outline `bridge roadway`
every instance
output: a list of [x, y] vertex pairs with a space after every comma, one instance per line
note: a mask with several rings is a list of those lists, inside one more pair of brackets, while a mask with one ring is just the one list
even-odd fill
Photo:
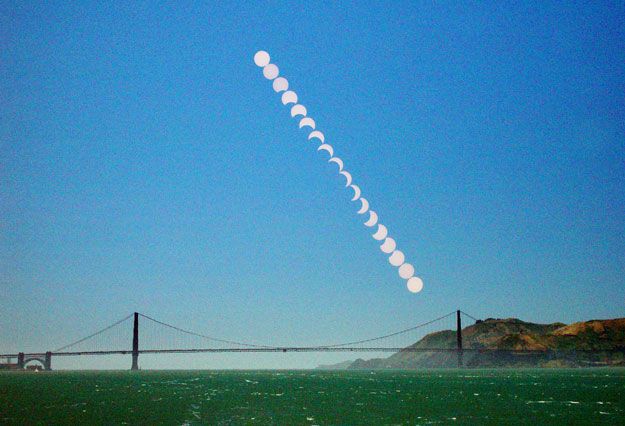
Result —
[[[530, 354], [540, 353], [545, 354], [557, 352], [570, 352], [568, 351], [540, 350], [541, 349], [500, 349], [478, 348], [465, 348], [461, 349], [453, 348], [415, 348], [407, 347], [403, 348], [381, 347], [260, 347], [258, 348], [207, 348], [185, 349], [143, 349], [137, 350], [138, 354], [161, 354], [208, 353], [242, 353], [246, 352], [261, 353], [312, 352], [409, 352], [450, 352], [455, 353], [459, 351], [464, 352], [494, 353], [499, 352], [503, 353]], [[109, 355], [125, 355], [132, 354], [134, 350], [102, 350], [98, 351], [54, 352], [50, 353], [55, 356], [86, 356]], [[46, 356], [45, 352], [40, 353], [24, 353], [25, 356], [30, 358]], [[581, 353], [587, 353], [598, 352], [595, 350], [572, 350], [572, 352]], [[19, 354], [0, 354], [0, 357], [17, 357]], [[616, 350], [603, 350], [600, 352], [619, 352], [624, 349]]]

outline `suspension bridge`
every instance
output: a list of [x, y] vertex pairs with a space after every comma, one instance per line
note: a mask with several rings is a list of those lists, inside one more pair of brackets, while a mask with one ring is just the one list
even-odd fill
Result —
[[11, 364], [17, 369], [25, 369], [29, 363], [38, 363], [46, 370], [52, 370], [52, 359], [59, 357], [87, 357], [117, 355], [131, 355], [131, 370], [139, 370], [139, 356], [145, 354], [244, 353], [332, 352], [407, 353], [413, 352], [434, 353], [448, 353], [448, 361], [453, 357], [459, 368], [465, 366], [464, 357], [465, 353], [522, 355], [554, 356], [553, 351], [525, 349], [491, 349], [481, 346], [463, 345], [463, 318], [465, 324], [478, 322], [478, 319], [460, 310], [457, 310], [431, 320], [394, 332], [373, 337], [338, 343], [301, 345], [269, 345], [223, 339], [177, 326], [138, 312], [133, 313], [93, 333], [52, 350], [36, 352], [21, 352], [0, 354], [0, 358], [17, 359], [16, 364]]
[[[399, 331], [369, 338], [339, 343], [308, 345], [270, 345], [228, 340], [201, 333], [164, 322], [139, 312], [135, 312], [93, 333], [52, 350], [36, 352], [24, 352], [0, 354], [2, 358], [17, 359], [16, 367], [23, 370], [28, 364], [36, 362], [42, 365], [44, 370], [51, 370], [53, 357], [75, 357], [117, 355], [131, 355], [131, 370], [139, 370], [139, 356], [143, 354], [227, 353], [232, 352], [267, 353], [310, 352], [378, 352], [382, 353], [406, 351], [441, 352], [457, 352], [459, 366], [462, 365], [462, 352], [471, 349], [463, 348], [462, 341], [462, 322], [463, 316], [475, 322], [475, 318], [459, 310]], [[430, 332], [453, 328], [457, 336], [454, 347], [418, 347], [413, 344]], [[128, 327], [129, 323], [132, 323], [131, 336]], [[119, 334], [127, 333], [126, 339]], [[169, 333], [169, 338], [165, 338], [164, 333]], [[146, 340], [142, 334], [147, 334]]]

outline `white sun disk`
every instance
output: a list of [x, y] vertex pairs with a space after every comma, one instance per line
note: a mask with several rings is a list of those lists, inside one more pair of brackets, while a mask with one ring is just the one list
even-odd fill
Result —
[[291, 117], [295, 117], [301, 114], [304, 118], [306, 116], [307, 112], [306, 108], [303, 105], [299, 104], [295, 104], [291, 109]]
[[275, 92], [279, 92], [288, 90], [289, 85], [288, 81], [285, 78], [281, 77], [277, 77], [273, 82], [273, 88]]
[[380, 248], [383, 252], [389, 254], [394, 251], [396, 247], [396, 243], [394, 239], [389, 237], [384, 240], [384, 241]]
[[398, 272], [400, 277], [407, 280], [413, 277], [415, 271], [413, 266], [409, 263], [405, 263], [399, 267]]
[[279, 71], [278, 67], [274, 64], [267, 64], [263, 69], [263, 73], [264, 77], [270, 80], [272, 80], [279, 76]]
[[402, 264], [404, 263], [405, 258], [404, 253], [398, 250], [395, 250], [391, 255], [389, 258], [389, 261], [392, 266], [398, 267]]
[[292, 103], [297, 104], [298, 98], [297, 94], [295, 92], [291, 91], [288, 91], [284, 92], [281, 98], [283, 105], [288, 105], [286, 104]]
[[256, 65], [260, 67], [264, 67], [269, 64], [270, 60], [270, 56], [267, 51], [262, 51], [262, 50], [257, 52], [254, 56], [254, 61]]
[[423, 281], [418, 277], [414, 276], [407, 280], [407, 287], [409, 291], [413, 293], [417, 293], [421, 291], [423, 288]]
[[415, 269], [412, 264], [405, 262], [405, 256], [402, 251], [396, 250], [397, 244], [395, 240], [388, 236], [389, 231], [386, 226], [380, 223], [377, 213], [371, 210], [369, 203], [362, 195], [360, 186], [352, 184], [352, 175], [344, 167], [343, 160], [334, 156], [334, 150], [332, 146], [326, 143], [324, 134], [316, 128], [315, 120], [307, 116], [308, 112], [305, 106], [299, 104], [298, 95], [293, 91], [289, 89], [289, 81], [285, 78], [280, 76], [280, 71], [277, 65], [271, 62], [271, 57], [267, 51], [259, 50], [254, 55], [253, 59], [256, 66], [260, 67], [265, 78], [271, 81], [273, 89], [280, 97], [281, 103], [289, 109], [291, 117], [298, 119], [298, 128], [310, 127], [309, 140], [319, 144], [317, 151], [326, 151], [330, 157], [328, 162], [336, 163], [339, 169], [339, 174], [345, 178], [345, 186], [353, 190], [352, 202], [360, 202], [360, 207], [357, 213], [361, 215], [368, 214], [369, 218], [363, 224], [375, 231], [371, 236], [381, 243], [380, 250], [387, 255], [389, 263], [396, 268], [400, 277], [406, 281], [407, 288], [412, 294], [422, 291], [424, 285], [422, 279], [415, 275]]

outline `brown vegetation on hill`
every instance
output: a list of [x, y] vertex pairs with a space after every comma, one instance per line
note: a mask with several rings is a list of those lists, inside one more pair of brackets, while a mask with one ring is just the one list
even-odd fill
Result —
[[[463, 329], [463, 348], [474, 350], [464, 352], [464, 365], [471, 367], [514, 366], [578, 366], [625, 365], [625, 318], [580, 322], [568, 325], [562, 323], [544, 324], [529, 323], [515, 318], [499, 319], [488, 318]], [[456, 352], [418, 351], [403, 350], [386, 358], [379, 358], [367, 360], [358, 359], [349, 365], [349, 369], [369, 369], [390, 368], [403, 369], [457, 366], [458, 358]], [[429, 334], [409, 347], [416, 349], [452, 349], [456, 347], [456, 333], [450, 329]]]

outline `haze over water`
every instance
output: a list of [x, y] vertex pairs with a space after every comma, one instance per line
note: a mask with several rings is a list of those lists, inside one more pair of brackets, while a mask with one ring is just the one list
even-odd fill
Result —
[[63, 372], [23, 374], [0, 374], [0, 422], [6, 424], [42, 423], [119, 424], [310, 424], [427, 424], [448, 423], [467, 424], [616, 424], [622, 421], [625, 409], [625, 369], [511, 370], [445, 370], [368, 372], [340, 371], [143, 371], [134, 373], [122, 372]]

